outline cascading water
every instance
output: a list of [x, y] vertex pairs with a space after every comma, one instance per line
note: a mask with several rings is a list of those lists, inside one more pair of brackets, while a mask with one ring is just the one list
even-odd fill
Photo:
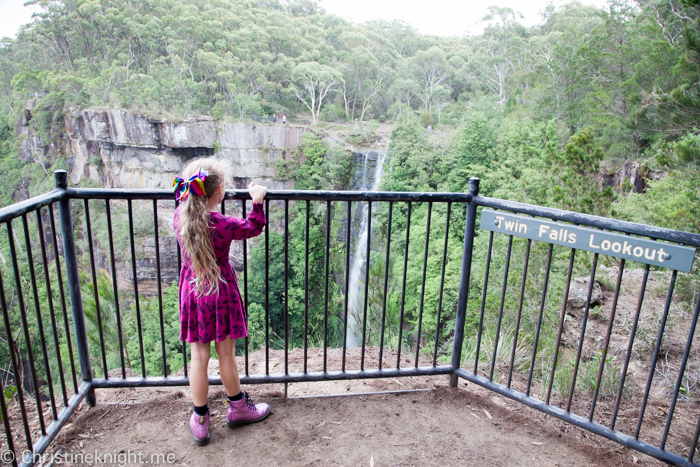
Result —
[[[370, 234], [368, 227], [368, 202], [358, 203], [353, 219], [359, 218], [359, 227], [356, 231], [354, 243], [355, 247], [354, 254], [351, 258], [348, 287], [348, 311], [347, 334], [347, 348], [356, 347], [361, 344], [362, 334], [362, 320], [364, 308], [363, 294], [364, 272], [367, 262], [367, 239]], [[382, 177], [386, 153], [372, 152], [364, 152], [362, 174], [355, 184], [355, 189], [359, 191], [377, 191]], [[369, 176], [371, 158], [372, 155], [376, 155], [376, 162], [371, 178]]]

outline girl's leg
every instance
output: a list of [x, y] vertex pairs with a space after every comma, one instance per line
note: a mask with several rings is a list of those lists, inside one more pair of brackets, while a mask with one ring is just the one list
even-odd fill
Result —
[[208, 392], [208, 363], [210, 356], [210, 344], [191, 343], [191, 358], [190, 381], [190, 386], [194, 405], [200, 407], [207, 404]]
[[215, 342], [215, 349], [219, 359], [219, 370], [222, 382], [225, 388], [227, 395], [232, 397], [237, 395], [241, 392], [241, 388], [235, 353], [235, 346], [234, 341], [228, 335], [225, 340], [221, 342]]
[[228, 403], [227, 424], [231, 429], [243, 425], [260, 421], [266, 418], [270, 412], [270, 407], [267, 403], [253, 404], [249, 396], [241, 391], [241, 387], [237, 365], [235, 357], [235, 349], [234, 342], [228, 335], [225, 340], [221, 342], [215, 342], [216, 351], [219, 357], [219, 370], [222, 382], [224, 386], [229, 399]]

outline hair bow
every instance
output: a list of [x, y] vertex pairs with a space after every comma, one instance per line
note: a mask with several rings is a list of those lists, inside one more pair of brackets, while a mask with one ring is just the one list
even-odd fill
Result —
[[207, 171], [202, 168], [201, 167], [199, 172], [191, 177], [186, 181], [180, 177], [175, 177], [173, 185], [173, 190], [175, 193], [176, 200], [184, 200], [188, 195], [191, 189], [196, 194], [200, 196], [205, 196], [204, 182], [208, 175]]

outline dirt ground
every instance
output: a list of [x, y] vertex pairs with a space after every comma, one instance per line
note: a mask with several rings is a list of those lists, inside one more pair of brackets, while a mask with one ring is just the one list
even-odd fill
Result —
[[[153, 465], [298, 466], [320, 465], [367, 466], [434, 466], [441, 465], [477, 466], [490, 465], [515, 466], [604, 466], [663, 465], [652, 458], [625, 448], [463, 381], [454, 390], [448, 387], [447, 376], [437, 376], [290, 384], [286, 400], [281, 384], [247, 386], [254, 401], [266, 401], [272, 405], [272, 415], [261, 423], [231, 430], [226, 425], [223, 387], [210, 388], [211, 442], [206, 448], [193, 445], [187, 422], [192, 409], [188, 388], [150, 388], [97, 390], [97, 407], [86, 411], [82, 407], [70, 424], [61, 431], [50, 448], [44, 465], [49, 465], [52, 453], [66, 465], [88, 465], [87, 454], [102, 454], [101, 465], [139, 465], [140, 460]], [[251, 372], [259, 365], [264, 367], [264, 354], [251, 354]], [[310, 372], [322, 359], [322, 352], [310, 351]], [[281, 355], [271, 353], [272, 373], [280, 371]], [[340, 351], [330, 349], [328, 366], [337, 364]], [[209, 373], [217, 374], [218, 361], [211, 359]], [[361, 394], [380, 391], [404, 391], [371, 395]], [[370, 353], [367, 361], [375, 364], [376, 356]]]

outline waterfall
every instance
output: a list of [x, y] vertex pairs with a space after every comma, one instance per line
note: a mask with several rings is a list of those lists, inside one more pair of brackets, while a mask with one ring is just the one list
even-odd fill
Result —
[[[362, 291], [364, 283], [364, 269], [367, 265], [366, 248], [369, 233], [368, 224], [368, 203], [362, 202], [357, 204], [353, 218], [357, 218], [359, 213], [360, 221], [354, 243], [355, 247], [354, 254], [351, 258], [348, 287], [348, 311], [347, 334], [347, 348], [356, 347], [362, 344], [362, 322], [364, 310], [364, 295]], [[355, 184], [358, 191], [377, 191], [383, 174], [384, 164], [386, 153], [368, 152], [364, 154], [361, 178]], [[368, 162], [370, 154], [376, 154], [377, 157], [372, 177], [368, 179]]]

